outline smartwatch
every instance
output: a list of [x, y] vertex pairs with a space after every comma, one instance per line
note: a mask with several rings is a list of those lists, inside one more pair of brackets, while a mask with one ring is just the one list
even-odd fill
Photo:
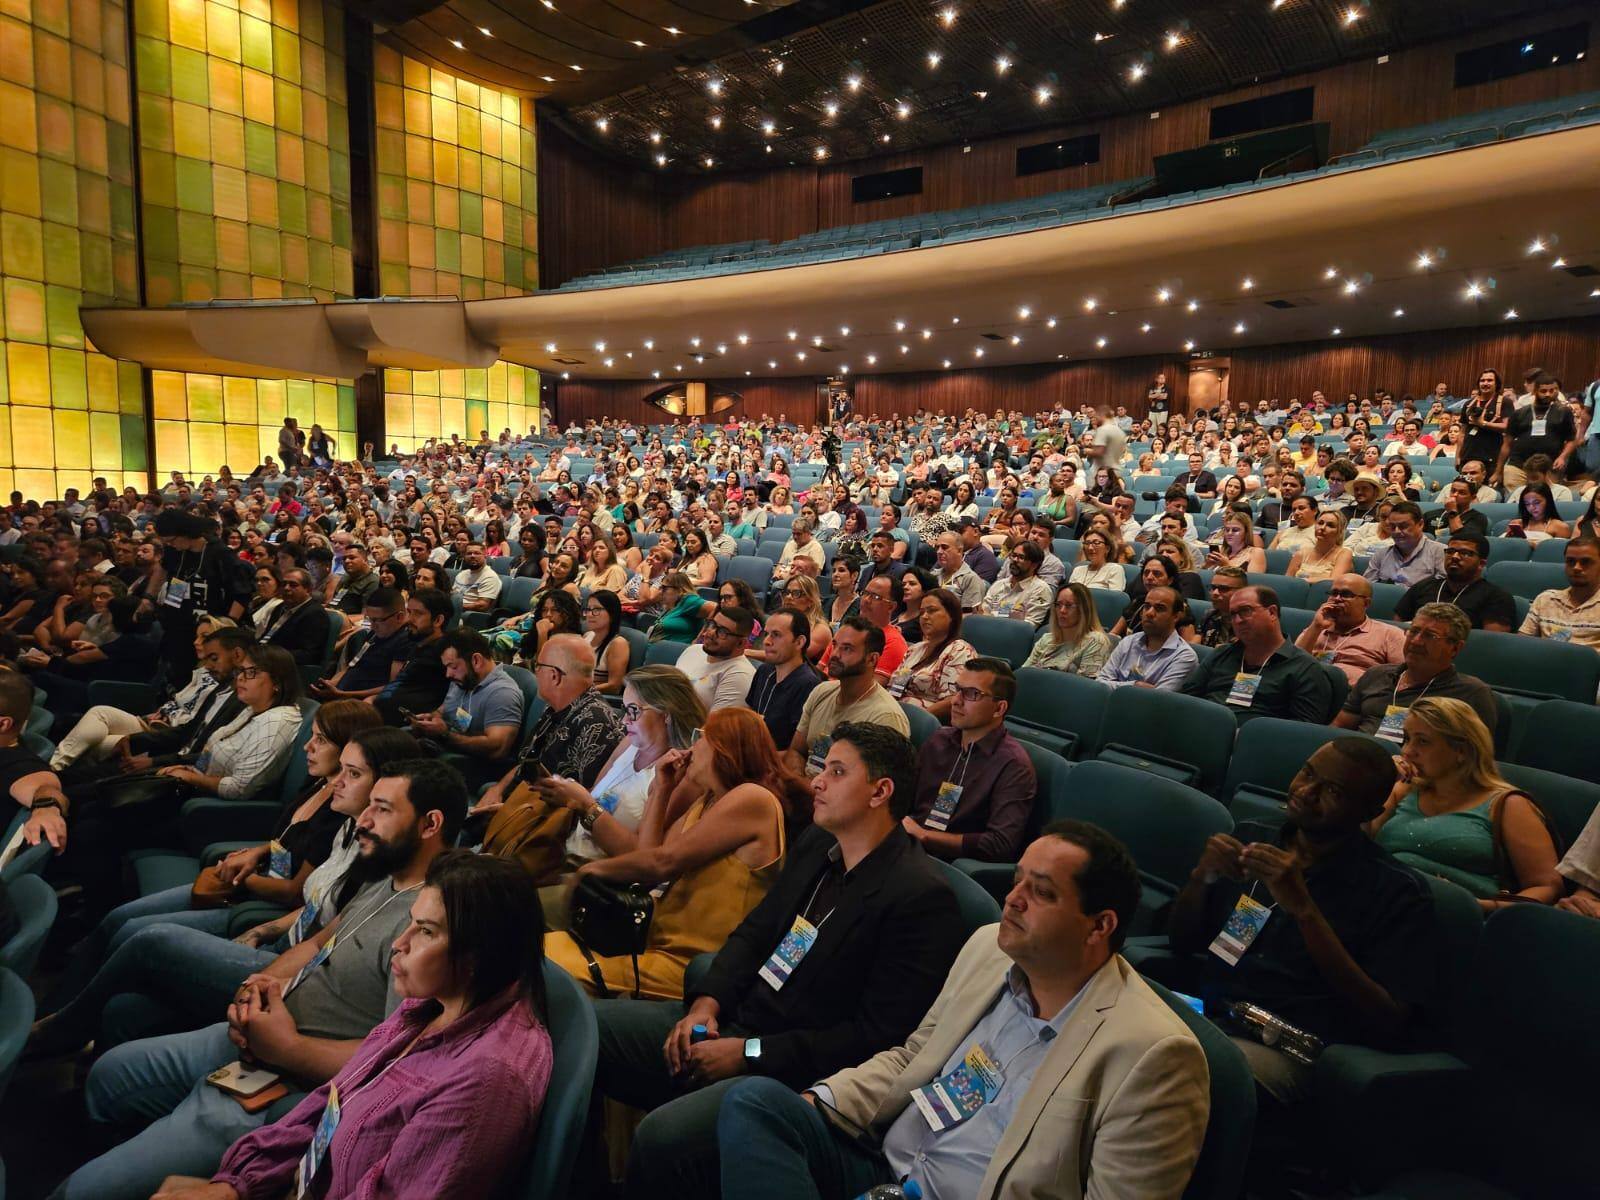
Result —
[[757, 1068], [761, 1054], [761, 1041], [759, 1037], [745, 1039], [743, 1053], [744, 1066], [748, 1070], [753, 1071]]

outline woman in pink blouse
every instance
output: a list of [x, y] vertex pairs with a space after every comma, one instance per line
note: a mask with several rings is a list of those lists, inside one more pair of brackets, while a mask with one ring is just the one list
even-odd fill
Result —
[[[394, 944], [391, 967], [401, 1006], [365, 1038], [345, 1068], [275, 1124], [262, 1127], [233, 1144], [212, 1181], [169, 1178], [157, 1194], [163, 1200], [275, 1200], [300, 1194], [328, 1200], [477, 1200], [497, 1193], [504, 1178], [519, 1166], [535, 1133], [553, 1065], [542, 971], [544, 926], [533, 878], [512, 861], [453, 850], [436, 859], [411, 907], [411, 923]], [[307, 1155], [336, 1087], [338, 1119], [325, 1153]], [[304, 1190], [296, 1184], [300, 1170], [316, 1161]]]

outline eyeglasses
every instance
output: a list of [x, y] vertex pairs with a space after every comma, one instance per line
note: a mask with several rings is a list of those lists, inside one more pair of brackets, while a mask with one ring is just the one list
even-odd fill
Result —
[[1367, 599], [1365, 595], [1354, 590], [1341, 588], [1332, 588], [1328, 593], [1329, 598], [1346, 599], [1360, 598]]
[[1263, 607], [1258, 605], [1246, 605], [1242, 606], [1231, 606], [1229, 610], [1229, 617], [1234, 620], [1247, 619], [1259, 612], [1263, 611]]
[[535, 673], [541, 670], [547, 670], [553, 674], [558, 685], [562, 681], [567, 673], [564, 669], [560, 668], [548, 663], [536, 662], [532, 669]]
[[1415, 640], [1426, 643], [1448, 641], [1453, 640], [1446, 636], [1433, 631], [1419, 628], [1413, 626], [1407, 630], [1405, 636], [1407, 640]]
[[957, 687], [954, 691], [953, 695], [966, 703], [975, 703], [981, 699], [994, 699], [993, 694], [974, 687]]
[[256, 678], [264, 673], [264, 668], [252, 665], [239, 668], [236, 672], [236, 677], [240, 679], [248, 681]]
[[658, 711], [650, 707], [643, 705], [630, 703], [623, 705], [622, 710], [625, 719], [632, 722], [637, 722], [642, 714], [647, 711]]
[[734, 638], [739, 636], [737, 630], [713, 621], [707, 628], [707, 636], [714, 635], [725, 637]]

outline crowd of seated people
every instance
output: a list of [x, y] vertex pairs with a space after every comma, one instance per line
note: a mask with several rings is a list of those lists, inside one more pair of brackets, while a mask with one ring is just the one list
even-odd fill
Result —
[[[1463, 889], [1486, 914], [1527, 903], [1600, 919], [1600, 815], [1568, 846], [1535, 784], [1513, 784], [1497, 763], [1508, 685], [1455, 669], [1477, 637], [1539, 638], [1600, 654], [1600, 439], [1591, 406], [1536, 370], [1520, 396], [1487, 371], [1466, 395], [1233, 406], [1183, 416], [1087, 410], [856, 419], [811, 429], [769, 419], [642, 429], [613, 418], [542, 438], [436, 442], [379, 461], [302, 463], [117, 495], [105, 488], [0, 509], [0, 755], [18, 849], [39, 845], [62, 906], [46, 947], [33, 1055], [83, 1055], [83, 1105], [111, 1148], [73, 1163], [57, 1194], [68, 1197], [485, 1196], [522, 1167], [561, 1045], [551, 1041], [543, 964], [561, 968], [591, 1000], [601, 1030], [597, 1093], [635, 1118], [596, 1108], [575, 1192], [637, 1195], [844, 1196], [909, 1176], [934, 1198], [983, 1194], [1006, 1146], [1010, 1187], [1177, 1197], [1193, 1172], [1210, 1113], [1207, 1052], [1140, 970], [1196, 997], [1239, 1048], [1268, 1105], [1292, 1110], [1313, 1086], [1306, 1064], [1241, 1028], [1229, 1005], [1255, 1003], [1321, 1040], [1409, 1048], [1434, 974], [1433, 879]], [[1126, 940], [1145, 915], [1140, 863], [1096, 825], [1040, 820], [1052, 771], [1013, 714], [1044, 674], [1103, 695], [1145, 687], [1249, 724], [1270, 717], [1328, 729], [1289, 787], [1281, 824], [1213, 835], [1163, 917], [1170, 960], [1144, 962]], [[1510, 540], [1537, 550], [1567, 585], [1514, 596], [1485, 572]], [[1015, 864], [996, 924], [969, 920], [955, 874]], [[602, 914], [630, 903], [648, 914], [631, 947], [589, 944]], [[270, 1074], [272, 1104], [243, 1093], [250, 1070]]]

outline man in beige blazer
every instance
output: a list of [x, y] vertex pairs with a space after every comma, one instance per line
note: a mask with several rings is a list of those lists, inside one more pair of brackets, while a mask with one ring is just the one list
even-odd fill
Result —
[[1123, 846], [1096, 826], [1065, 820], [1052, 825], [1025, 851], [1000, 924], [978, 930], [963, 949], [933, 1005], [907, 1043], [829, 1077], [798, 1096], [772, 1079], [743, 1080], [724, 1099], [718, 1128], [723, 1200], [850, 1200], [877, 1183], [911, 1178], [928, 1200], [1159, 1200], [1182, 1195], [1200, 1151], [1209, 1111], [1208, 1070], [1199, 1041], [1118, 953], [1139, 898], [1138, 872]]

